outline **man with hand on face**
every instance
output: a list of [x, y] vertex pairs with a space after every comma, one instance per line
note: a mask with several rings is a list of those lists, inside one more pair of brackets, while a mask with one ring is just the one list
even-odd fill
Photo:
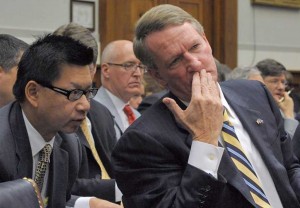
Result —
[[102, 85], [94, 99], [108, 108], [114, 117], [116, 125], [116, 137], [118, 139], [126, 129], [133, 121], [140, 116], [139, 112], [129, 105], [129, 100], [137, 94], [139, 94], [141, 88], [143, 75], [146, 69], [134, 55], [132, 42], [127, 40], [118, 40], [110, 43], [103, 49], [101, 60], [101, 81]]
[[287, 83], [286, 72], [286, 68], [280, 63], [273, 59], [264, 59], [256, 64], [256, 68], [257, 67], [261, 73], [264, 82], [266, 86], [272, 95], [274, 99], [277, 103], [282, 115], [284, 119], [284, 124], [286, 132], [290, 134], [291, 138], [293, 138], [295, 131], [298, 126], [299, 122], [295, 119], [294, 106], [294, 100], [290, 97], [288, 92], [286, 92]]
[[152, 106], [133, 124], [126, 131], [118, 142], [112, 155], [116, 179], [119, 187], [123, 194], [123, 202], [126, 207], [160, 208], [171, 207], [187, 207], [191, 208], [206, 207], [238, 208], [269, 207], [277, 208], [282, 207], [300, 207], [300, 166], [292, 151], [290, 138], [284, 130], [282, 117], [278, 108], [271, 95], [262, 83], [245, 80], [234, 80], [217, 84], [217, 71], [211, 48], [200, 23], [189, 14], [176, 6], [168, 5], [161, 5], [151, 9], [142, 16], [136, 26], [134, 42], [134, 51], [136, 55], [147, 67], [151, 75], [158, 81], [169, 89], [170, 93]]
[[[48, 35], [34, 42], [24, 53], [18, 67], [17, 79], [13, 88], [16, 101], [9, 104], [0, 109], [0, 156], [0, 182], [10, 181], [25, 177], [34, 179], [40, 189], [45, 206], [52, 208], [64, 208], [71, 197], [71, 190], [78, 176], [86, 168], [82, 160], [83, 154], [77, 135], [69, 133], [76, 132], [90, 108], [90, 100], [97, 93], [97, 89], [92, 88], [92, 83], [89, 66], [93, 59], [93, 50], [68, 37]], [[69, 201], [68, 205], [77, 207], [89, 207], [94, 208], [99, 207], [103, 200], [92, 197], [85, 201], [85, 197], [77, 198], [73, 201]]]

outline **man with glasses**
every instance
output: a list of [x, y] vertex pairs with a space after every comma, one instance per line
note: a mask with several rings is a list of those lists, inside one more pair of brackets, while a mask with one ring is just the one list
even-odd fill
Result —
[[[100, 103], [92, 99], [90, 101], [90, 109], [85, 119], [81, 125], [81, 127], [77, 132], [83, 150], [86, 155], [84, 158], [85, 167], [85, 171], [80, 174], [72, 190], [72, 194], [77, 195], [92, 195], [97, 197], [103, 199], [103, 205], [98, 207], [104, 207], [111, 202], [116, 203], [120, 203], [122, 195], [117, 186], [114, 177], [111, 162], [111, 152], [116, 142], [116, 137], [114, 125], [114, 120], [109, 110]], [[96, 40], [93, 36], [91, 31], [81, 25], [74, 23], [69, 23], [58, 28], [54, 33], [56, 35], [67, 36], [79, 41], [86, 46], [93, 49], [93, 61], [90, 65], [90, 69], [91, 79], [93, 80], [97, 65], [96, 66], [98, 55], [98, 45]]]
[[102, 85], [94, 99], [107, 107], [114, 117], [116, 124], [116, 132], [118, 139], [125, 130], [136, 118], [140, 116], [140, 113], [129, 105], [129, 99], [139, 93], [141, 88], [143, 75], [147, 68], [135, 57], [133, 50], [133, 42], [126, 40], [118, 40], [110, 43], [104, 48], [101, 59], [101, 81]]
[[[83, 152], [77, 136], [71, 133], [76, 132], [90, 108], [90, 99], [94, 97], [97, 91], [92, 86], [92, 81], [89, 67], [93, 59], [93, 50], [70, 38], [52, 35], [48, 35], [34, 42], [24, 53], [18, 66], [17, 79], [13, 88], [16, 101], [7, 105], [0, 109], [0, 156], [0, 182], [10, 181], [25, 177], [34, 179], [40, 190], [45, 206], [49, 208], [65, 208], [67, 200], [71, 199], [71, 190], [77, 178], [85, 169], [83, 161]], [[74, 196], [67, 204], [76, 207], [98, 207], [102, 200], [93, 197], [88, 199], [88, 205], [81, 204], [85, 199], [84, 197], [78, 198]]]
[[270, 92], [277, 103], [282, 115], [284, 119], [284, 127], [286, 131], [290, 134], [291, 138], [293, 138], [296, 129], [299, 123], [295, 118], [294, 108], [294, 104], [293, 100], [289, 95], [290, 92], [286, 92], [287, 83], [286, 74], [286, 68], [280, 63], [275, 60], [271, 59], [264, 59], [256, 64], [256, 68], [257, 67], [261, 73], [264, 82]]

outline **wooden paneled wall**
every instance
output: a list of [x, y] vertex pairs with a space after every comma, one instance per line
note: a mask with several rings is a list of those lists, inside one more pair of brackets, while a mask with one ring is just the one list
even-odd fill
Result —
[[[215, 57], [221, 62], [232, 68], [236, 67], [237, 61], [237, 0], [155, 0], [99, 0], [99, 30], [101, 47], [101, 51], [111, 41], [119, 39], [133, 40], [135, 23], [145, 12], [154, 6], [165, 3], [176, 5], [180, 7], [188, 12], [201, 22], [204, 27], [206, 36], [210, 43]], [[96, 73], [96, 84], [99, 85], [99, 72]]]

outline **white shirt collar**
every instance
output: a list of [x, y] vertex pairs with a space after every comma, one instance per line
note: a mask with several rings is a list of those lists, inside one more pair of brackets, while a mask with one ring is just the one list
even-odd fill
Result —
[[46, 144], [50, 144], [52, 148], [54, 143], [55, 137], [54, 137], [48, 142], [46, 142], [40, 134], [31, 124], [27, 118], [23, 110], [22, 111], [22, 112], [26, 128], [28, 135], [31, 148], [32, 152], [32, 157], [33, 157], [39, 153], [43, 148]]
[[117, 110], [119, 114], [123, 114], [124, 112], [123, 113], [123, 109], [128, 103], [128, 102], [126, 103], [118, 97], [113, 94], [108, 90], [105, 88], [104, 88], [107, 93], [112, 101]]

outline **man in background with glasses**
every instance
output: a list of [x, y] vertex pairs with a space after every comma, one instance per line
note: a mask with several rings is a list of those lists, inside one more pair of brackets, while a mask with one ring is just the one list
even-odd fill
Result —
[[[10, 181], [25, 177], [34, 179], [38, 186], [42, 196], [45, 207], [52, 208], [64, 208], [71, 197], [71, 190], [79, 174], [86, 169], [82, 159], [84, 154], [76, 134], [70, 134], [76, 132], [85, 118], [90, 106], [90, 99], [95, 96], [97, 89], [92, 88], [92, 81], [89, 67], [93, 59], [93, 50], [68, 37], [48, 35], [34, 42], [24, 53], [18, 66], [17, 78], [13, 90], [16, 100], [0, 109], [0, 144], [0, 182]], [[88, 202], [90, 208], [98, 207], [102, 200], [93, 197]], [[80, 203], [84, 198], [75, 197], [73, 201], [69, 201], [69, 206], [82, 207]]]
[[101, 59], [101, 81], [102, 85], [94, 99], [107, 107], [114, 117], [116, 124], [116, 132], [118, 139], [125, 130], [136, 118], [140, 116], [140, 113], [128, 104], [129, 100], [134, 96], [139, 93], [141, 88], [143, 75], [147, 68], [135, 57], [133, 50], [133, 42], [126, 40], [118, 40], [110, 43], [104, 48]]
[[287, 83], [286, 74], [286, 68], [280, 63], [275, 60], [271, 59], [264, 59], [256, 64], [256, 66], [260, 71], [264, 82], [270, 92], [277, 103], [282, 115], [284, 119], [284, 127], [286, 132], [290, 134], [291, 138], [293, 138], [296, 129], [299, 123], [295, 118], [294, 108], [294, 104], [293, 99], [289, 96], [290, 92], [286, 92]]

